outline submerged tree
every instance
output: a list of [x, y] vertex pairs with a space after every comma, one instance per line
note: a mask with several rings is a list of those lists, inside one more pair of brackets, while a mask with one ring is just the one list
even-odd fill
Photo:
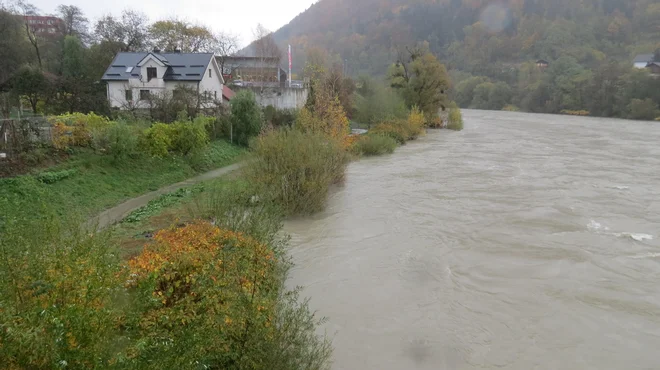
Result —
[[411, 108], [415, 106], [419, 107], [429, 121], [436, 117], [440, 109], [444, 110], [447, 106], [448, 99], [446, 93], [450, 85], [449, 78], [446, 70], [443, 64], [423, 46], [411, 49], [407, 49], [409, 55], [407, 60], [400, 56], [398, 61], [390, 67], [389, 76], [390, 83], [392, 87], [400, 91], [408, 107]]

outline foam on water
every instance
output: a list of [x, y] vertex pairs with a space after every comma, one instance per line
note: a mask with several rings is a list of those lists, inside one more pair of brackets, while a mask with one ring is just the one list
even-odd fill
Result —
[[660, 257], [660, 253], [647, 253], [647, 254], [635, 256], [631, 256], [632, 259], [641, 259], [654, 258], [658, 258]]
[[609, 227], [605, 226], [602, 226], [602, 224], [594, 220], [591, 220], [589, 224], [587, 226], [589, 230], [594, 231], [605, 230], [605, 231], [609, 230]]
[[630, 238], [636, 241], [641, 242], [647, 240], [653, 240], [653, 236], [648, 234], [640, 233], [621, 232], [623, 233], [618, 233], [612, 234], [618, 237], [621, 237]]

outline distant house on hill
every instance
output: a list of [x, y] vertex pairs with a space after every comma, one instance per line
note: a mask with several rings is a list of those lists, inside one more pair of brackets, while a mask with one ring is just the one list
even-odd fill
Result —
[[178, 86], [192, 89], [204, 98], [202, 105], [211, 107], [217, 102], [225, 102], [224, 96], [229, 93], [224, 90], [224, 81], [219, 67], [213, 53], [163, 53], [156, 50], [152, 52], [118, 53], [102, 77], [102, 81], [107, 82], [107, 98], [112, 108], [148, 108], [152, 95], [173, 94]]
[[536, 66], [543, 69], [548, 67], [549, 66], [549, 62], [545, 60], [541, 59], [540, 59], [536, 61]]
[[59, 18], [52, 16], [26, 15], [24, 18], [28, 26], [35, 35], [42, 36], [56, 36], [62, 34], [63, 21]]
[[641, 68], [639, 69], [647, 68], [648, 64], [651, 63], [655, 62], [654, 58], [654, 54], [639, 54], [634, 58], [633, 62], [633, 66], [636, 68]]
[[633, 67], [641, 69], [648, 69], [650, 73], [655, 75], [660, 74], [660, 58], [657, 58], [655, 54], [640, 54], [635, 57], [633, 63]]
[[647, 64], [646, 68], [649, 69], [650, 73], [656, 75], [660, 75], [660, 62], [652, 62]]

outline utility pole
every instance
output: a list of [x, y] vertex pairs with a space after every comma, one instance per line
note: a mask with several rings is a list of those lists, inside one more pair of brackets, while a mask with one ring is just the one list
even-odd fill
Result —
[[288, 82], [289, 88], [291, 87], [292, 77], [292, 51], [290, 43], [288, 46], [288, 55], [289, 69]]

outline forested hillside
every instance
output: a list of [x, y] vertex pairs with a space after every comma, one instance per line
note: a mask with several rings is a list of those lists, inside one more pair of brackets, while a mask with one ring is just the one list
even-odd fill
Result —
[[[655, 107], [647, 103], [646, 119], [655, 114], [660, 98], [657, 86], [640, 72], [631, 72], [632, 60], [636, 54], [651, 54], [660, 48], [660, 2], [653, 0], [427, 0], [321, 0], [275, 33], [275, 38], [282, 44], [291, 43], [294, 49], [294, 64], [299, 72], [305, 62], [305, 50], [310, 46], [323, 47], [336, 56], [336, 62], [343, 64], [350, 75], [385, 75], [388, 67], [396, 58], [400, 50], [420, 42], [427, 42], [430, 49], [449, 69], [453, 78], [455, 99], [463, 106], [500, 110], [504, 105], [513, 104], [525, 110], [544, 112], [559, 112], [563, 110], [589, 110], [592, 114], [630, 116], [631, 99], [651, 99]], [[618, 96], [604, 96], [594, 103], [595, 92], [603, 93], [597, 84], [610, 77], [618, 79], [614, 83]], [[639, 91], [624, 91], [631, 81], [644, 82]], [[538, 59], [548, 60], [549, 68], [540, 70], [535, 66]]]

